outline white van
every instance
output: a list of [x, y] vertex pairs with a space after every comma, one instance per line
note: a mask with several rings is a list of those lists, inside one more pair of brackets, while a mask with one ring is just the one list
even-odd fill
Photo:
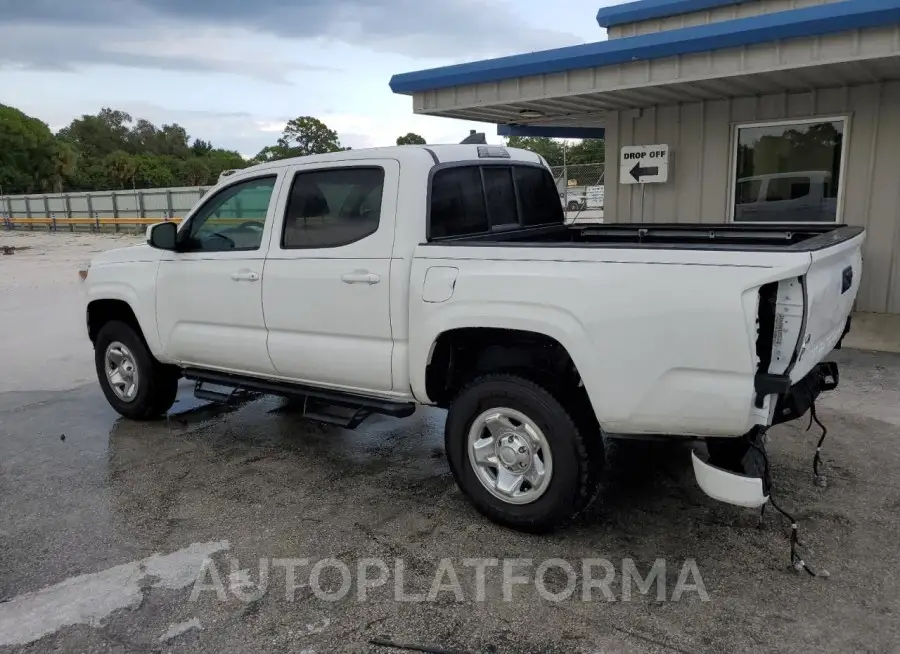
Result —
[[736, 183], [734, 222], [793, 222], [806, 223], [835, 222], [837, 214], [837, 187], [829, 171], [804, 171], [772, 174], [741, 178]]

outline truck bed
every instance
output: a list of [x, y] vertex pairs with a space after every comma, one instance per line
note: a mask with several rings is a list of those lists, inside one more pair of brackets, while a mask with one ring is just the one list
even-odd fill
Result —
[[729, 250], [771, 252], [811, 252], [823, 249], [856, 237], [865, 230], [861, 227], [831, 224], [815, 225], [792, 225], [776, 226], [682, 223], [678, 224], [621, 224], [578, 226], [562, 225], [545, 226], [434, 240], [435, 245], [550, 247], [581, 247], [649, 249]]
[[548, 335], [570, 352], [601, 423], [612, 433], [666, 433], [701, 436], [743, 435], [755, 425], [768, 425], [774, 397], [803, 380], [842, 338], [859, 287], [864, 229], [840, 225], [814, 225], [616, 224], [589, 226], [547, 225], [430, 241], [415, 252], [411, 276], [411, 349], [415, 360], [427, 361], [435, 338], [449, 327], [471, 327], [470, 316], [477, 316], [477, 327], [508, 327]]

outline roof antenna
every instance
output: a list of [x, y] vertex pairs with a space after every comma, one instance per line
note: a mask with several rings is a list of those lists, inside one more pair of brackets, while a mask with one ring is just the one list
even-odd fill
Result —
[[487, 144], [485, 133], [477, 132], [473, 129], [466, 138], [461, 141], [460, 144]]

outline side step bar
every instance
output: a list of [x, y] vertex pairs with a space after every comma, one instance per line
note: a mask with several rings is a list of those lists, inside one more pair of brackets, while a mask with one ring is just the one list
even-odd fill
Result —
[[[263, 379], [195, 368], [186, 368], [183, 372], [185, 378], [196, 381], [195, 396], [216, 401], [229, 401], [234, 394], [211, 392], [207, 393], [202, 387], [204, 383], [264, 394], [303, 399], [306, 415], [311, 418], [354, 429], [367, 417], [372, 414], [380, 414], [396, 417], [407, 417], [414, 413], [416, 405], [412, 402], [397, 402], [337, 391], [330, 390], [275, 380]], [[339, 407], [350, 411], [333, 411], [332, 407]]]

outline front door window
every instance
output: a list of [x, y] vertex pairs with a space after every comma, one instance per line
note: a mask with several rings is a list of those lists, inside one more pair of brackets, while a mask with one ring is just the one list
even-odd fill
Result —
[[260, 248], [269, 205], [277, 176], [268, 176], [239, 182], [221, 190], [209, 199], [192, 217], [182, 238], [180, 250], [186, 252], [252, 251]]

